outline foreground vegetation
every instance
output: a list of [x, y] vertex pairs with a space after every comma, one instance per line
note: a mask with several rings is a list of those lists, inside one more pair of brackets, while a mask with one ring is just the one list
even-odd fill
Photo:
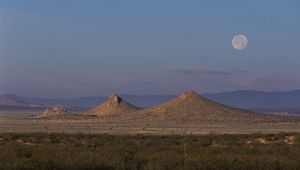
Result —
[[10, 170], [11, 169], [36, 169], [40, 170], [47, 169], [126, 169], [130, 170], [141, 169], [228, 169], [244, 170], [251, 169], [261, 170], [272, 169], [300, 169], [300, 134], [283, 134], [265, 135], [261, 134], [245, 135], [216, 135], [194, 136], [144, 136], [140, 135], [134, 136], [91, 135], [77, 134], [37, 134], [0, 134], [0, 169]]

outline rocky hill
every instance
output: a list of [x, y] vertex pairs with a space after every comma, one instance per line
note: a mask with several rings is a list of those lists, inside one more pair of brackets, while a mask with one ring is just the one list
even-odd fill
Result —
[[113, 94], [107, 98], [106, 101], [99, 105], [93, 108], [82, 113], [80, 114], [85, 115], [90, 115], [103, 116], [116, 115], [125, 113], [129, 113], [134, 112], [141, 109], [123, 100], [122, 98], [115, 94]]
[[147, 124], [175, 124], [195, 125], [199, 123], [210, 124], [215, 125], [219, 124], [246, 123], [272, 122], [277, 121], [288, 121], [288, 118], [283, 118], [278, 116], [274, 116], [266, 115], [261, 114], [240, 109], [230, 107], [214, 102], [203, 97], [199, 95], [193, 91], [185, 92], [178, 97], [165, 103], [155, 106], [138, 111], [125, 114], [121, 116], [113, 116], [109, 119], [115, 121], [138, 123]]

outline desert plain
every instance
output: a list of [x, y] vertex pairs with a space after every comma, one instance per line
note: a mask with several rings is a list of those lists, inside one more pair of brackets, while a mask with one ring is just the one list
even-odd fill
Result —
[[112, 134], [167, 134], [165, 135], [176, 134], [233, 134], [270, 133], [295, 132], [300, 133], [300, 118], [296, 116], [290, 116], [268, 115], [230, 107], [211, 101], [203, 97], [192, 91], [188, 91], [183, 93], [174, 99], [156, 106], [142, 109], [132, 105], [115, 94], [108, 97], [106, 101], [93, 108], [85, 111], [74, 113], [60, 107], [50, 108], [43, 112], [34, 112], [28, 115], [15, 115], [3, 114], [0, 118], [0, 133], [12, 132], [21, 133], [41, 132], [48, 133], [72, 133], [101, 134], [105, 133]]

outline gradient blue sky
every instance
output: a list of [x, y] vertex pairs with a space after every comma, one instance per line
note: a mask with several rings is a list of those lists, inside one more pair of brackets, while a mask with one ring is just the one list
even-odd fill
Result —
[[[104, 95], [114, 92], [132, 94], [177, 94], [185, 90], [192, 89], [201, 93], [226, 91], [244, 89], [271, 91], [282, 91], [300, 88], [300, 0], [254, 0], [250, 1], [232, 0], [221, 1], [213, 0], [194, 1], [188, 0], [134, 0], [128, 1], [80, 0], [26, 0], [0, 0], [0, 93], [15, 93], [20, 95], [46, 97], [70, 97]], [[248, 37], [249, 43], [247, 49], [240, 51], [234, 50], [231, 45], [231, 40], [234, 35], [242, 32]]]

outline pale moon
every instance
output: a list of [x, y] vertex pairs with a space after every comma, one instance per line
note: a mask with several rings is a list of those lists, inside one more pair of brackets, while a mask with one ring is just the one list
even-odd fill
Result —
[[232, 44], [233, 48], [237, 49], [238, 50], [242, 50], [247, 47], [248, 43], [248, 40], [246, 36], [242, 34], [237, 34], [239, 35], [235, 35], [232, 40]]

